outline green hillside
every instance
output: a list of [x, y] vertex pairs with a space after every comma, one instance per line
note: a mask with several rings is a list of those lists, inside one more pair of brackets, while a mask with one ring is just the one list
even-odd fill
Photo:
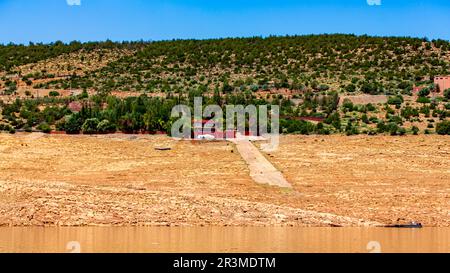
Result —
[[[413, 38], [377, 37], [346, 35], [313, 35], [307, 36], [202, 40], [181, 40], [144, 43], [97, 43], [85, 44], [73, 43], [69, 45], [55, 44], [51, 46], [14, 47], [8, 51], [6, 46], [0, 50], [0, 60], [8, 60], [6, 67], [13, 71], [12, 64], [16, 65], [40, 60], [64, 53], [84, 49], [106, 48], [111, 50], [126, 46], [135, 50], [134, 54], [113, 61], [105, 67], [66, 79], [51, 81], [38, 87], [59, 89], [80, 88], [106, 91], [179, 92], [191, 88], [212, 89], [218, 85], [227, 92], [235, 90], [253, 90], [275, 88], [288, 88], [294, 90], [307, 90], [322, 91], [332, 89], [337, 91], [358, 92], [373, 94], [403, 92], [409, 91], [414, 83], [421, 84], [436, 75], [450, 74], [450, 42], [439, 40], [435, 41]], [[18, 52], [11, 58], [11, 51]]]
[[[126, 133], [168, 131], [173, 121], [170, 117], [172, 106], [182, 103], [192, 106], [193, 97], [202, 96], [206, 104], [280, 105], [281, 111], [281, 133], [323, 134], [344, 133], [348, 135], [385, 133], [396, 135], [424, 133], [450, 134], [450, 90], [439, 90], [433, 83], [434, 75], [450, 75], [450, 43], [442, 40], [429, 41], [425, 39], [344, 35], [316, 35], [308, 36], [203, 40], [184, 40], [152, 42], [115, 43], [111, 42], [83, 44], [79, 43], [23, 46], [11, 45], [0, 47], [0, 131], [37, 130], [46, 132], [57, 130], [73, 133], [107, 133], [121, 131]], [[410, 96], [414, 85], [425, 87], [415, 96]], [[73, 103], [78, 104], [79, 111], [73, 108]]]

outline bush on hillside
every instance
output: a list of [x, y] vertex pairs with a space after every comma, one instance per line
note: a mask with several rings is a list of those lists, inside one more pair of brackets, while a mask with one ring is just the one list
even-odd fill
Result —
[[45, 123], [41, 123], [37, 128], [38, 130], [42, 131], [42, 132], [47, 134], [51, 132], [51, 128], [48, 124], [44, 122]]
[[117, 129], [115, 125], [111, 123], [107, 120], [102, 120], [97, 126], [97, 132], [101, 134], [113, 133], [116, 132]]
[[90, 118], [92, 119], [87, 119], [82, 126], [82, 130], [83, 134], [93, 134], [97, 133], [99, 123], [100, 123], [98, 119], [96, 118]]
[[441, 135], [450, 135], [450, 120], [448, 120], [437, 124], [436, 128], [436, 132]]

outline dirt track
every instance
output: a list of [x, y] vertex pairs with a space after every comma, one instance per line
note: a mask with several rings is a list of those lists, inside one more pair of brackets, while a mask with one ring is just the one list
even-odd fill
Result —
[[[166, 137], [103, 136], [95, 137], [80, 136], [14, 135], [0, 134], [0, 225], [68, 225], [72, 226], [87, 225], [238, 225], [346, 226], [375, 225], [379, 222], [390, 223], [400, 216], [420, 221], [430, 226], [450, 226], [449, 211], [450, 152], [447, 138], [432, 136], [396, 138], [384, 137], [368, 138], [326, 137], [282, 137], [280, 151], [267, 156], [284, 174], [295, 189], [285, 189], [260, 185], [254, 182], [246, 165], [233, 144], [222, 142], [199, 143], [174, 141]], [[172, 151], [156, 151], [154, 147], [171, 147]]]

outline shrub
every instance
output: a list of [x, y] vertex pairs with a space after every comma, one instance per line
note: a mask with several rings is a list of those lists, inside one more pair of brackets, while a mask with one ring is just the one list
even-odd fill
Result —
[[44, 122], [45, 123], [41, 123], [37, 128], [38, 130], [42, 131], [42, 132], [47, 134], [51, 132], [51, 128], [48, 124]]
[[61, 120], [55, 123], [55, 127], [57, 131], [65, 131], [66, 120], [65, 119], [61, 119]]
[[50, 91], [49, 94], [50, 97], [56, 97], [60, 96], [60, 93], [56, 91]]
[[394, 97], [389, 97], [388, 102], [388, 104], [393, 105], [400, 106], [404, 101], [403, 97], [401, 96], [396, 96]]
[[387, 125], [383, 123], [379, 123], [378, 125], [378, 129], [380, 133], [385, 132], [389, 132], [391, 136], [401, 135], [405, 135], [406, 133], [406, 129], [397, 125], [396, 123], [392, 122], [390, 123], [387, 124]]
[[369, 120], [367, 115], [365, 114], [363, 114], [361, 119], [365, 124], [369, 124], [370, 122], [370, 120]]
[[89, 95], [87, 91], [85, 90], [82, 91], [82, 92], [78, 97], [80, 100], [89, 98]]
[[376, 110], [376, 107], [372, 104], [370, 103], [366, 105], [366, 107], [367, 111], [372, 112]]
[[345, 131], [347, 136], [356, 135], [360, 134], [360, 133], [357, 126], [355, 126], [350, 122], [352, 121], [349, 121], [346, 127]]
[[116, 128], [117, 129], [115, 125], [111, 123], [107, 120], [102, 120], [97, 126], [97, 132], [103, 134], [112, 133], [116, 132]]
[[393, 123], [389, 123], [387, 127], [388, 130], [391, 135], [393, 136], [397, 135], [398, 129], [399, 131], [399, 126], [397, 124]]
[[441, 135], [450, 135], [450, 120], [448, 120], [437, 124], [436, 128], [436, 132]]
[[430, 103], [431, 101], [429, 98], [425, 97], [419, 97], [417, 100], [418, 103]]
[[404, 90], [408, 91], [412, 90], [413, 86], [414, 85], [410, 82], [404, 81], [398, 84], [398, 88]]
[[411, 130], [413, 133], [413, 135], [419, 135], [417, 134], [421, 131], [420, 130], [417, 126], [413, 126], [411, 129]]
[[0, 124], [0, 131], [9, 131], [9, 125], [4, 124]]
[[329, 135], [331, 134], [331, 130], [329, 128], [325, 127], [323, 123], [319, 123], [316, 128], [317, 132], [317, 134], [322, 135]]
[[425, 97], [429, 96], [431, 92], [429, 88], [425, 88], [421, 90], [420, 90], [418, 94], [420, 97]]
[[383, 88], [381, 85], [381, 84], [373, 82], [364, 82], [361, 87], [360, 89], [363, 93], [375, 95], [380, 93], [383, 92]]
[[377, 125], [377, 129], [378, 133], [384, 133], [387, 129], [386, 125], [384, 121], [379, 121]]
[[0, 131], [3, 131], [8, 132], [12, 134], [16, 133], [15, 132], [15, 128], [8, 124], [0, 124]]
[[445, 98], [450, 100], [450, 87], [448, 90], [447, 88], [444, 92], [444, 96]]
[[282, 119], [281, 121], [280, 119], [280, 128], [281, 128], [283, 132], [307, 135], [314, 132], [316, 130], [316, 126], [312, 123], [304, 121], [292, 120], [286, 120]]
[[325, 84], [321, 84], [318, 88], [319, 91], [326, 91], [330, 89], [330, 87], [329, 86]]
[[356, 86], [354, 84], [350, 84], [346, 86], [345, 89], [346, 91], [352, 93], [356, 91]]
[[99, 124], [99, 120], [96, 118], [90, 118], [92, 119], [87, 119], [82, 126], [82, 130], [83, 134], [93, 134], [97, 133], [97, 129]]
[[352, 101], [348, 99], [345, 99], [343, 103], [343, 107], [349, 111], [353, 111], [354, 107], [354, 105]]

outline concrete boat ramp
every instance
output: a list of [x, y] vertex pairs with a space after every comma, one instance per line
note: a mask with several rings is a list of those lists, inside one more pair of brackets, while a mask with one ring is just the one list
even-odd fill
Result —
[[249, 138], [241, 137], [236, 138], [230, 141], [235, 144], [238, 151], [242, 157], [248, 165], [250, 171], [250, 175], [254, 181], [260, 184], [266, 184], [272, 186], [276, 186], [284, 188], [292, 188], [292, 186], [284, 177], [282, 173], [273, 166], [259, 150], [258, 148], [253, 145]]

